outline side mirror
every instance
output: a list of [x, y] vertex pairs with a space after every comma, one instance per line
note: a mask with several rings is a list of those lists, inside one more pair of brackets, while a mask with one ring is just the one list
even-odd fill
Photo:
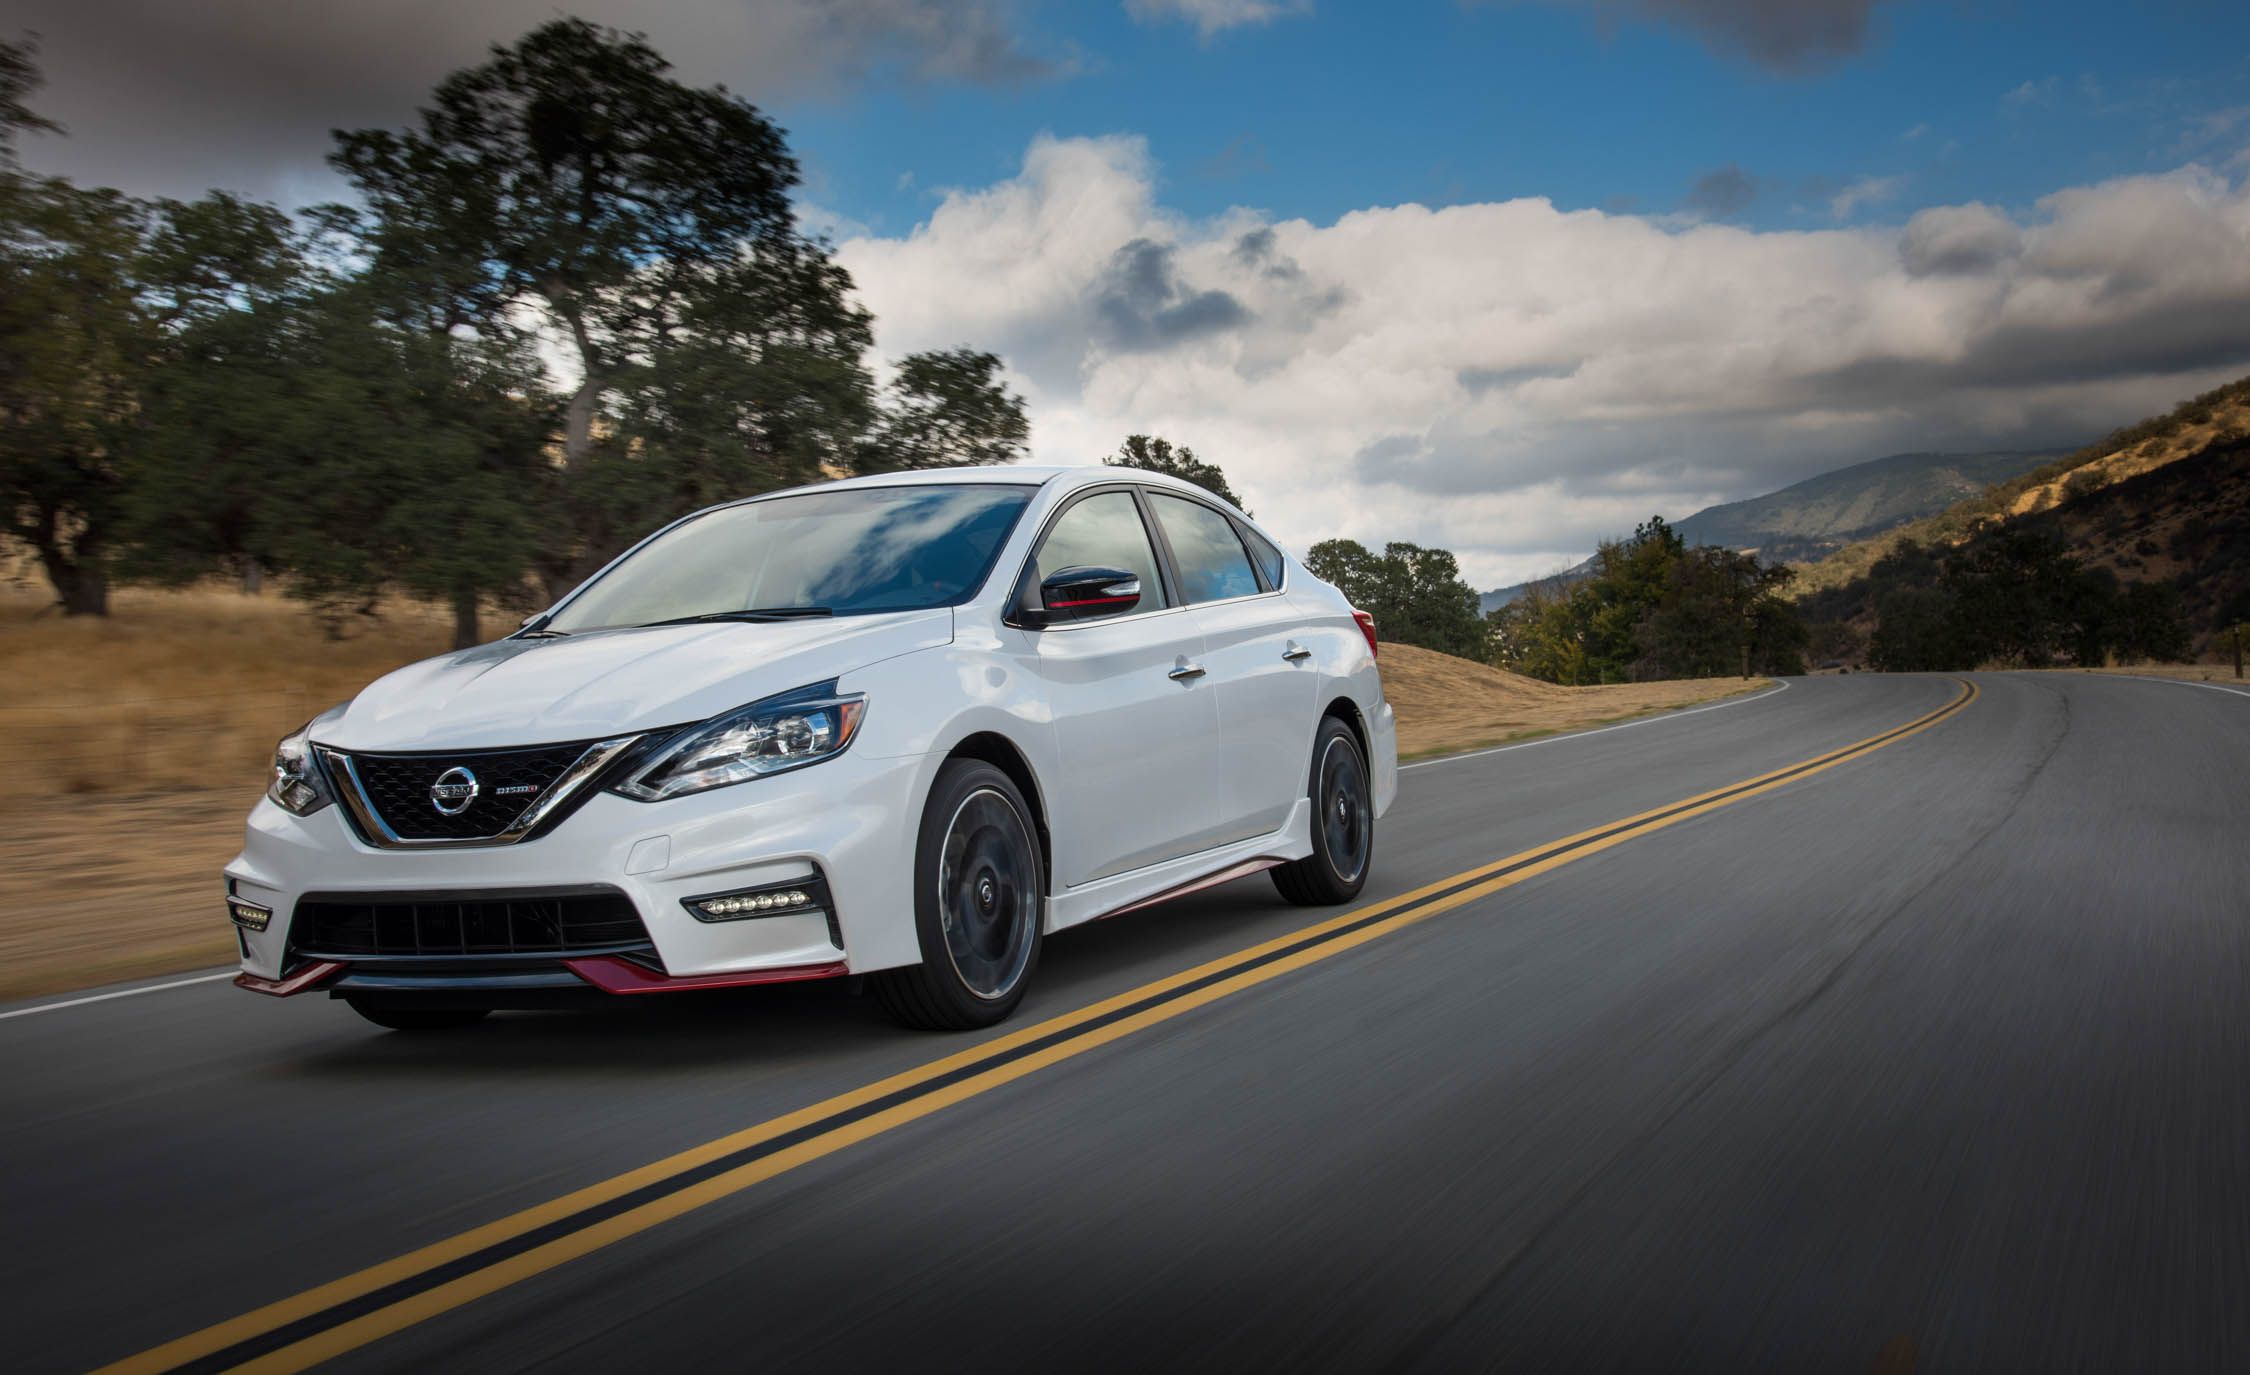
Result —
[[1132, 610], [1142, 598], [1139, 575], [1121, 569], [1077, 566], [1060, 570], [1046, 578], [1039, 586], [1039, 605], [1034, 615], [1026, 618], [1033, 626], [1048, 626], [1115, 615]]

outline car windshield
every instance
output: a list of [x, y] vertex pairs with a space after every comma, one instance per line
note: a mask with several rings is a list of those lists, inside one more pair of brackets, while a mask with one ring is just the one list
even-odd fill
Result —
[[961, 484], [860, 488], [803, 493], [712, 510], [671, 528], [617, 564], [540, 628], [555, 633], [757, 613], [845, 615], [930, 608], [961, 602], [981, 584], [1034, 488], [1009, 484]]

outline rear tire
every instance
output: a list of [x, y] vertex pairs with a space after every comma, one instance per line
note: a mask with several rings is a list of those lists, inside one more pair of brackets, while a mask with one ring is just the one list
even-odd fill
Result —
[[942, 766], [921, 820], [913, 877], [916, 928], [922, 963], [871, 974], [870, 985], [888, 1012], [900, 1022], [919, 1029], [966, 1030], [992, 1025], [1008, 1017], [1020, 1002], [1038, 961], [1043, 923], [1044, 867], [1034, 815], [1012, 780], [1000, 769], [976, 759], [955, 759]]
[[1324, 716], [1315, 740], [1307, 793], [1314, 805], [1311, 855], [1270, 870], [1275, 887], [1285, 900], [1298, 906], [1332, 906], [1352, 900], [1364, 886], [1374, 851], [1374, 814], [1366, 760], [1353, 732], [1341, 719]]
[[490, 1009], [474, 1008], [432, 1008], [389, 1005], [360, 998], [346, 999], [350, 1007], [368, 1021], [387, 1029], [406, 1032], [431, 1032], [457, 1029], [474, 1024], [489, 1015]]

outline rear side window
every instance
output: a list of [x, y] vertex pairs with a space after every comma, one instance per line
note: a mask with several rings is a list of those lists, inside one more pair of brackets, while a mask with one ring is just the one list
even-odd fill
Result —
[[1150, 503], [1170, 545], [1179, 571], [1183, 598], [1189, 604], [1253, 595], [1261, 590], [1255, 571], [1231, 520], [1207, 506], [1182, 498], [1151, 492]]
[[1132, 494], [1120, 490], [1091, 495], [1072, 504], [1051, 527], [1035, 558], [1033, 597], [1038, 583], [1057, 572], [1073, 567], [1118, 568], [1139, 576], [1143, 596], [1135, 610], [1161, 609], [1167, 604], [1151, 542]]
[[1237, 526], [1240, 533], [1269, 588], [1279, 589], [1282, 585], [1284, 573], [1284, 561], [1281, 552], [1255, 530], [1247, 526]]

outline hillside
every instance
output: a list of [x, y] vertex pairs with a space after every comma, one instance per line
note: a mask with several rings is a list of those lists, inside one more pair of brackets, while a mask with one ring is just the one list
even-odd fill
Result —
[[2250, 426], [2242, 432], [2165, 463], [2135, 471], [2056, 505], [2025, 513], [2015, 519], [2055, 530], [2087, 565], [2108, 570], [2124, 583], [2162, 579], [2179, 588], [2183, 611], [2199, 649], [2206, 648], [2225, 608], [2250, 604]]
[[[1802, 599], [1837, 590], [1864, 576], [1877, 560], [1909, 538], [1924, 544], [1949, 545], [1964, 541], [1980, 522], [2055, 510], [2076, 498], [2191, 458], [2250, 433], [2250, 378], [2245, 378], [2181, 404], [2166, 415], [2150, 418], [1924, 518], [1849, 544], [1817, 562], [1801, 568], [1793, 593]], [[2159, 485], [2140, 490], [2168, 503], [2181, 498]]]
[[1385, 643], [1380, 654], [1386, 695], [1398, 715], [1401, 758], [1467, 749], [1524, 735], [1571, 729], [1621, 717], [1671, 709], [1732, 694], [1751, 685], [1736, 679], [1669, 681], [1590, 687], [1564, 687], [1415, 646]]
[[[1674, 524], [1690, 545], [1714, 545], [1754, 551], [1769, 562], [1803, 563], [1917, 519], [1936, 514], [1997, 484], [2037, 468], [2061, 456], [2055, 451], [1994, 451], [1978, 453], [1906, 453], [1870, 460], [1827, 472], [1765, 495], [1706, 508]], [[1591, 569], [1591, 559], [1555, 576], [1481, 594], [1482, 609], [1488, 612], [1515, 599], [1533, 586], [1571, 583]]]
[[1853, 540], [1867, 537], [1934, 513], [2061, 456], [2057, 451], [1997, 451], [1965, 454], [1919, 453], [1891, 455], [1823, 474], [1764, 496], [1708, 508], [1678, 523], [1677, 530], [1692, 544], [1712, 544], [1758, 552], [1765, 561], [1805, 563]]

